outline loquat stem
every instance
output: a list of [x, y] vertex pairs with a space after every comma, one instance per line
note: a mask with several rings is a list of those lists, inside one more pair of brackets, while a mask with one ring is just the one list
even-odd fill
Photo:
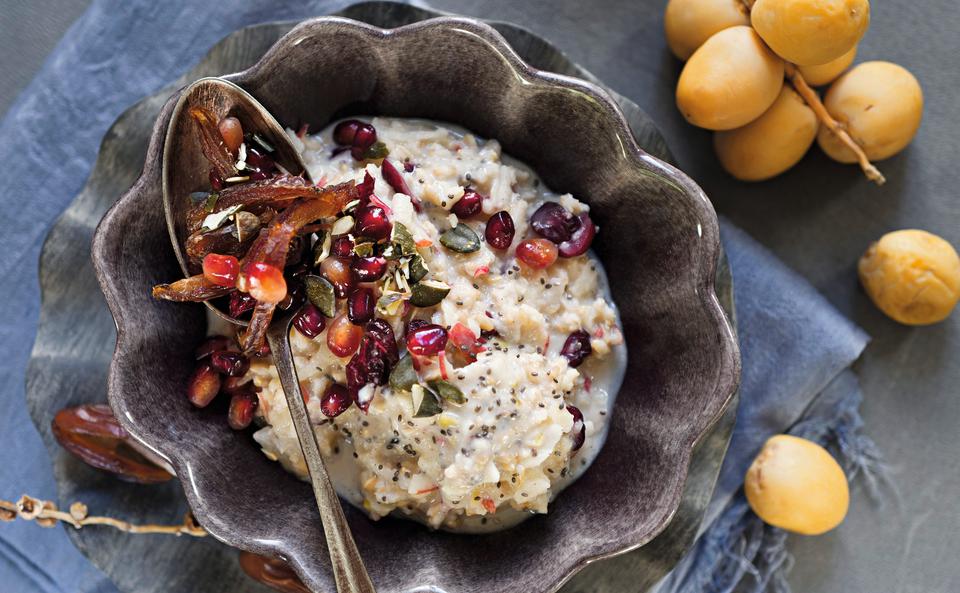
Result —
[[868, 179], [882, 186], [886, 180], [882, 173], [871, 163], [862, 149], [847, 132], [842, 125], [831, 116], [816, 93], [809, 87], [796, 66], [790, 63], [786, 63], [785, 73], [796, 91], [811, 108], [822, 123], [845, 145], [856, 155], [859, 165]]
[[0, 520], [11, 521], [17, 518], [29, 521], [36, 521], [41, 527], [52, 527], [59, 521], [70, 525], [77, 529], [91, 525], [105, 525], [128, 533], [139, 534], [169, 534], [178, 536], [185, 535], [196, 537], [205, 537], [207, 533], [195, 520], [189, 512], [181, 525], [138, 525], [109, 517], [88, 515], [86, 505], [77, 501], [71, 505], [69, 512], [61, 511], [50, 501], [43, 501], [24, 494], [16, 503], [0, 499]]

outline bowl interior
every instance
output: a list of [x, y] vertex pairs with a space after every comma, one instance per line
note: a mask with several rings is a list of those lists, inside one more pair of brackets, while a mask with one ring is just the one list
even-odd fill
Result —
[[[447, 592], [552, 591], [588, 560], [640, 546], [661, 531], [677, 508], [692, 447], [732, 395], [738, 378], [737, 348], [712, 288], [719, 249], [716, 216], [699, 189], [678, 171], [640, 152], [612, 101], [595, 86], [527, 69], [494, 30], [472, 20], [441, 18], [386, 32], [345, 19], [327, 18], [304, 22], [288, 34], [252, 69], [228, 78], [248, 90], [287, 127], [319, 129], [333, 118], [354, 112], [430, 118], [461, 124], [482, 136], [499, 139], [508, 153], [530, 164], [553, 190], [572, 193], [591, 204], [591, 214], [601, 230], [594, 245], [607, 270], [628, 343], [629, 363], [605, 447], [591, 469], [552, 504], [550, 512], [505, 532], [481, 536], [431, 533], [419, 525], [391, 518], [374, 523], [352, 508], [344, 509], [374, 582], [382, 593], [436, 587]], [[197, 517], [213, 534], [234, 546], [290, 559], [312, 589], [333, 591], [328, 558], [310, 489], [261, 455], [253, 440], [230, 431], [218, 410], [195, 411], [180, 393], [193, 366], [192, 349], [205, 330], [203, 307], [152, 301], [149, 287], [180, 276], [180, 268], [169, 244], [160, 203], [159, 172], [162, 138], [172, 108], [168, 103], [155, 129], [143, 176], [104, 219], [94, 242], [94, 257], [101, 283], [120, 331], [110, 379], [110, 402], [129, 432], [173, 461]]]

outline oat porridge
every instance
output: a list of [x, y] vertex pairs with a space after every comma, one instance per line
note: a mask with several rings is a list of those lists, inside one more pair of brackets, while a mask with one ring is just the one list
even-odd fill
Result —
[[[287, 300], [299, 290], [304, 303], [291, 331], [291, 343], [307, 409], [335, 487], [340, 495], [375, 519], [394, 514], [447, 530], [476, 532], [506, 528], [535, 513], [545, 513], [554, 497], [589, 466], [602, 446], [627, 359], [617, 313], [600, 262], [587, 250], [599, 230], [590, 218], [588, 206], [569, 194], [553, 194], [528, 167], [504, 154], [497, 140], [483, 140], [457, 127], [420, 120], [379, 118], [341, 121], [316, 134], [288, 132], [317, 187], [357, 188], [340, 212], [313, 225], [302, 237], [303, 261], [285, 269]], [[304, 479], [307, 471], [276, 370], [267, 356], [251, 356], [230, 373], [210, 363], [247, 398], [246, 418], [237, 424], [259, 426], [253, 436], [267, 457]], [[254, 290], [269, 286], [269, 277], [259, 284], [241, 272], [231, 295], [231, 313], [261, 303]]]

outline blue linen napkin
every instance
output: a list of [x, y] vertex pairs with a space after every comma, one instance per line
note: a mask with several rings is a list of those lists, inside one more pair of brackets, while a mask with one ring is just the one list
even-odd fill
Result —
[[[237, 28], [259, 22], [310, 17], [343, 8], [350, 0], [223, 0], [213, 3], [96, 0], [69, 30], [33, 82], [27, 87], [0, 123], [0, 160], [12, 174], [0, 175], [0, 196], [7, 219], [0, 240], [0, 277], [5, 278], [7, 316], [0, 320], [0, 406], [0, 445], [14, 463], [0, 464], [0, 498], [15, 499], [25, 492], [48, 500], [57, 498], [49, 458], [27, 414], [24, 393], [24, 371], [34, 337], [39, 305], [37, 263], [41, 242], [56, 218], [79, 191], [93, 164], [101, 136], [122, 110], [143, 96], [155, 92], [195, 63], [215, 41]], [[701, 591], [721, 576], [730, 583], [747, 574], [770, 575], [749, 563], [760, 556], [731, 553], [737, 541], [757, 542], [755, 520], [736, 495], [745, 466], [766, 437], [795, 423], [814, 400], [828, 422], [814, 422], [806, 427], [820, 436], [841, 434], [853, 459], [870, 461], [868, 443], [857, 434], [859, 393], [853, 376], [844, 370], [859, 354], [867, 340], [862, 332], [845, 320], [805, 282], [741, 232], [724, 221], [723, 240], [733, 269], [744, 361], [744, 377], [737, 429], [709, 512], [708, 529], [695, 550], [663, 584], [665, 591]], [[39, 529], [36, 525], [20, 522], [0, 525], [0, 581], [8, 591], [114, 593], [117, 589], [74, 548], [62, 529]], [[764, 539], [747, 547], [775, 556], [782, 551], [782, 535], [780, 549]], [[143, 21], [150, 23], [151, 35], [141, 35]]]

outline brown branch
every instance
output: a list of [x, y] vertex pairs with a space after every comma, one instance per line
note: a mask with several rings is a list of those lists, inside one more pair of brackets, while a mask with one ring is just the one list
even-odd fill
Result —
[[796, 66], [790, 63], [786, 63], [785, 74], [797, 92], [811, 108], [819, 120], [845, 145], [854, 153], [861, 168], [868, 179], [879, 185], [885, 184], [885, 178], [879, 170], [871, 163], [863, 150], [848, 133], [843, 126], [831, 116], [816, 93], [809, 87]]
[[8, 522], [19, 518], [28, 521], [34, 521], [42, 527], [53, 527], [58, 521], [69, 524], [77, 529], [91, 525], [105, 525], [128, 533], [139, 534], [170, 534], [178, 536], [185, 535], [197, 537], [205, 537], [207, 533], [195, 520], [190, 512], [186, 515], [181, 525], [136, 525], [125, 521], [103, 516], [89, 516], [86, 505], [81, 502], [72, 503], [68, 512], [58, 510], [53, 502], [40, 500], [24, 494], [16, 503], [0, 499], [0, 520]]

